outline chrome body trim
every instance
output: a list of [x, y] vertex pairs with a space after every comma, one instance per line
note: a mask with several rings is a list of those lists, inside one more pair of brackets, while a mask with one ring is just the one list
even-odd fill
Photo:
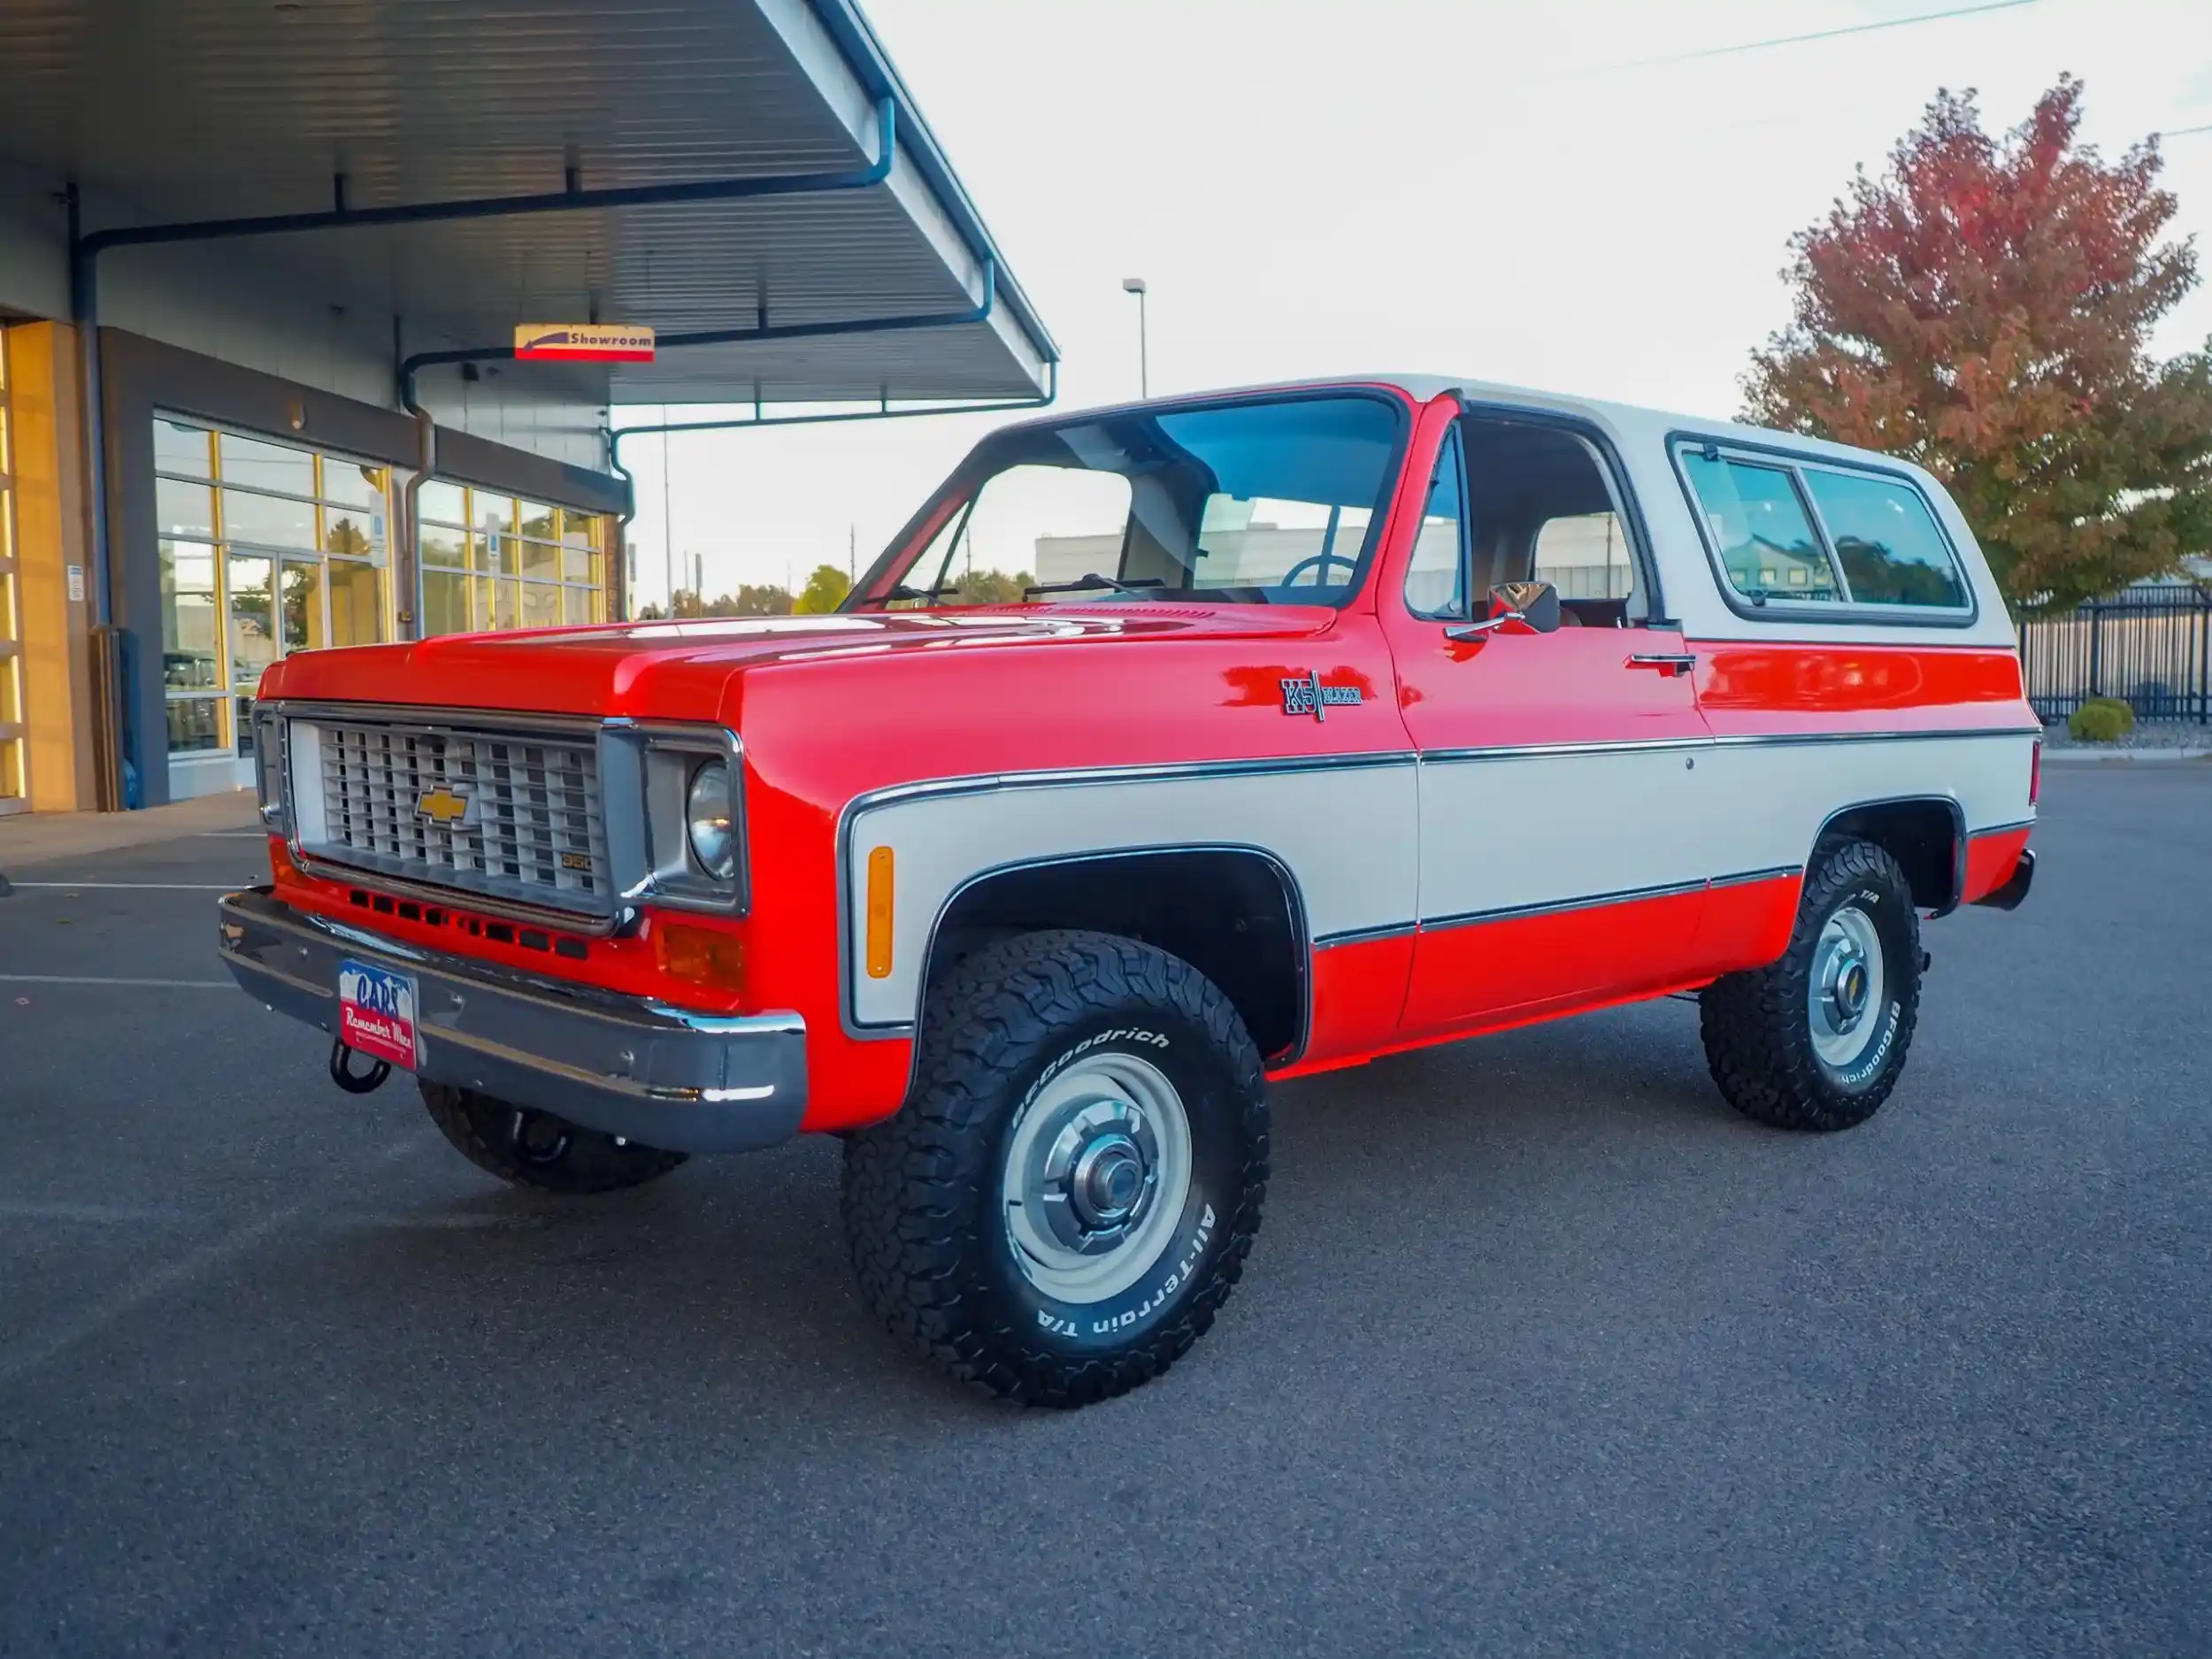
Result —
[[732, 1017], [680, 1010], [661, 1002], [510, 970], [400, 942], [290, 908], [264, 887], [228, 895], [219, 904], [219, 953], [240, 987], [279, 1012], [335, 1034], [339, 964], [350, 958], [407, 975], [416, 982], [417, 1075], [562, 1117], [578, 1125], [675, 1152], [734, 1151], [775, 1145], [796, 1133], [806, 1106], [807, 1078], [804, 1020], [793, 1011]]
[[1804, 866], [1798, 864], [1769, 868], [1711, 878], [1707, 885], [1714, 889], [1776, 879], [1802, 877]]
[[1709, 878], [1693, 880], [1655, 885], [1557, 900], [1432, 917], [1422, 917], [1417, 926], [1421, 933], [1439, 932], [1487, 923], [1600, 908], [1645, 900], [1702, 894], [1713, 884]]
[[1313, 941], [1314, 949], [1317, 950], [1359, 943], [1374, 942], [1394, 938], [1410, 936], [1417, 932], [1417, 926], [1413, 921], [1342, 931], [1317, 938]]

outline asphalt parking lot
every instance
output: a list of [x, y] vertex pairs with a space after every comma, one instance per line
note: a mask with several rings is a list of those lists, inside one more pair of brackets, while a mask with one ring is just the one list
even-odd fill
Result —
[[1250, 1275], [1210, 1338], [1161, 1383], [1085, 1413], [1026, 1415], [965, 1396], [879, 1337], [849, 1287], [837, 1236], [833, 1143], [693, 1164], [660, 1184], [594, 1202], [547, 1202], [503, 1190], [445, 1148], [410, 1089], [340, 1096], [317, 1039], [215, 982], [210, 890], [255, 873], [257, 842], [219, 833], [21, 869], [0, 923], [0, 1653], [492, 1654], [2202, 1653], [2212, 1647], [2212, 765], [2049, 770], [2036, 893], [2015, 916], [1973, 910], [1929, 929], [1935, 963], [1912, 1063], [1893, 1103], [1863, 1130], [1815, 1140], [1756, 1129], [1731, 1115], [1705, 1079], [1692, 1007], [1671, 1001], [1392, 1061], [1278, 1091], [1276, 1184]]

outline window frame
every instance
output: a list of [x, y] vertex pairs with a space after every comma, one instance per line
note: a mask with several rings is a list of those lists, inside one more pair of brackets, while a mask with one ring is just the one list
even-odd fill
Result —
[[[1397, 601], [1407, 615], [1424, 623], [1463, 623], [1470, 619], [1466, 613], [1471, 610], [1471, 546], [1468, 507], [1467, 447], [1458, 417], [1449, 423], [1429, 472], [1428, 490], [1424, 494], [1397, 589]], [[1415, 609], [1408, 591], [1428, 516], [1426, 509], [1438, 476], [1448, 460], [1457, 461], [1455, 571], [1451, 599], [1444, 611], [1431, 612]]]
[[[411, 533], [414, 544], [415, 604], [419, 633], [423, 640], [557, 627], [604, 626], [614, 612], [609, 577], [616, 564], [605, 532], [611, 514], [554, 500], [539, 500], [453, 475], [434, 474], [424, 479], [423, 491], [438, 485], [459, 493], [459, 518], [419, 505]], [[469, 626], [453, 632], [433, 634], [426, 629], [432, 578], [459, 579]], [[459, 565], [431, 564], [421, 557], [426, 534], [434, 530], [459, 543], [463, 561]], [[551, 623], [529, 624], [523, 621], [533, 589], [551, 592], [560, 617]], [[526, 547], [551, 551], [554, 574], [549, 577], [525, 574]], [[543, 508], [551, 538], [521, 534], [523, 506]], [[586, 608], [597, 613], [584, 622], [566, 619], [572, 594], [586, 595]], [[571, 581], [566, 573], [568, 556], [581, 552], [586, 556], [588, 579]], [[587, 540], [580, 544], [567, 539], [572, 519], [590, 521]], [[505, 514], [496, 526], [480, 514], [480, 504], [504, 503]], [[503, 626], [499, 620], [501, 602], [512, 597], [514, 622]], [[511, 548], [515, 568], [510, 575], [501, 563]]]
[[[1121, 418], [1151, 418], [1244, 407], [1272, 407], [1309, 401], [1364, 399], [1389, 409], [1394, 423], [1392, 448], [1383, 471], [1383, 481], [1355, 567], [1340, 598], [1313, 603], [1340, 612], [1350, 610], [1365, 592], [1379, 564], [1386, 530], [1410, 453], [1418, 406], [1395, 388], [1367, 384], [1325, 385], [1159, 400], [1011, 425], [985, 435], [927, 497], [836, 608], [839, 614], [880, 614], [894, 603], [878, 593], [895, 580], [903, 582], [949, 517], [964, 517], [989, 478], [1005, 468], [997, 457], [1002, 447], [1044, 431], [1093, 425]], [[1204, 604], [1220, 601], [1176, 600], [1176, 590], [1144, 590], [1150, 603]]]
[[[1721, 600], [1735, 616], [1755, 622], [1795, 624], [1809, 621], [1832, 626], [1968, 628], [1980, 621], [1981, 600], [1972, 571], [1935, 504], [1915, 477], [1900, 468], [1873, 461], [1842, 460], [1790, 447], [1678, 429], [1666, 435], [1668, 458]], [[1767, 598], [1757, 602], [1740, 593], [1729, 580], [1701, 502], [1683, 465], [1683, 456], [1690, 450], [1726, 462], [1734, 454], [1746, 463], [1786, 472], [1836, 580], [1838, 602]], [[1804, 474], [1812, 470], [1870, 478], [1905, 488], [1917, 499], [1935, 529], [1967, 602], [1963, 607], [1879, 604], [1854, 599], [1832, 534]]]

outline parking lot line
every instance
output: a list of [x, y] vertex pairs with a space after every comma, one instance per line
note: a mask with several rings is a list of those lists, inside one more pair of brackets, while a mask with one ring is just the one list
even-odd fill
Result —
[[[137, 1278], [77, 1318], [13, 1345], [0, 1344], [0, 1389], [4, 1389], [81, 1341], [95, 1335], [144, 1302], [190, 1279], [195, 1279], [246, 1252], [327, 1201], [319, 1194], [279, 1209], [217, 1240]], [[434, 1136], [417, 1133], [383, 1148], [367, 1161], [367, 1169], [381, 1168], [421, 1150]]]
[[194, 980], [153, 978], [19, 974], [0, 974], [0, 984], [96, 986], [157, 988], [192, 988], [235, 989], [234, 981]]
[[112, 890], [133, 891], [180, 891], [227, 893], [237, 890], [238, 883], [200, 884], [182, 883], [87, 881], [18, 881], [12, 883], [16, 888], [74, 891]]
[[0, 1221], [71, 1222], [95, 1225], [173, 1225], [185, 1218], [184, 1212], [177, 1210], [96, 1203], [6, 1200], [0, 1198]]

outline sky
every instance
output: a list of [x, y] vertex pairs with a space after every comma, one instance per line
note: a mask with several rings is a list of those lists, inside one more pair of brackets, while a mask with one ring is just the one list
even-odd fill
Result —
[[[1788, 319], [1787, 238], [1822, 217], [1861, 164], [1874, 172], [1939, 88], [1977, 88], [1987, 129], [2014, 127], [2062, 71], [2086, 81], [2085, 139], [2115, 156], [2151, 132], [2169, 133], [2163, 182], [2181, 202], [2171, 234], [2194, 237], [2212, 277], [2212, 0], [2022, 0], [1946, 19], [1910, 21], [1973, 0], [864, 0], [870, 16], [994, 237], [1063, 350], [1060, 408], [1074, 410], [1138, 395], [1138, 318], [1124, 277], [1148, 280], [1150, 384], [1155, 394], [1363, 370], [1432, 372], [1722, 417], [1736, 413], [1748, 352]], [[641, 604], [664, 596], [667, 551], [703, 560], [708, 593], [803, 578], [817, 563], [866, 565], [999, 414], [672, 437], [643, 441], [625, 449], [638, 479], [636, 595]], [[2200, 286], [2154, 339], [2160, 356], [2198, 348], [2212, 334], [2212, 288]]]

